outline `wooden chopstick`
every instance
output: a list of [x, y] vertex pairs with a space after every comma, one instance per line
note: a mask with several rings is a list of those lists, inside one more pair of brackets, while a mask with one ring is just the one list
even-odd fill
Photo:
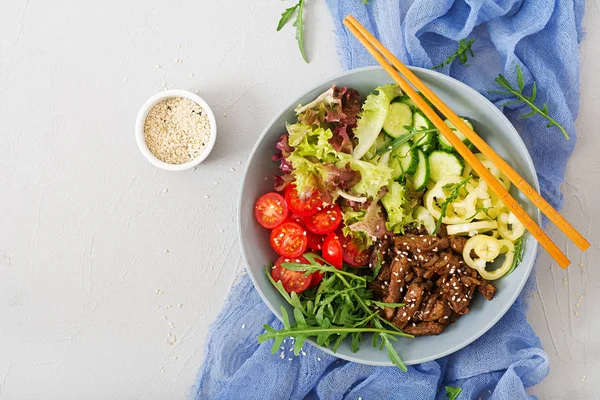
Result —
[[[571, 263], [565, 255], [537, 224], [523, 209], [504, 187], [469, 149], [450, 129], [427, 103], [399, 73], [386, 60], [377, 50], [371, 42], [378, 43], [380, 48], [384, 48], [358, 21], [351, 16], [344, 19], [344, 24], [395, 81], [400, 87], [416, 104], [419, 108], [473, 169], [488, 185], [498, 196], [502, 201], [525, 226], [532, 235], [548, 252], [563, 269]], [[393, 62], [397, 61], [401, 64], [398, 60], [389, 60]]]
[[583, 251], [587, 250], [591, 244], [524, 179], [455, 113], [408, 68], [365, 29], [361, 30], [359, 27], [360, 23], [350, 14], [347, 18], [356, 27], [377, 50], [383, 54], [402, 75], [413, 85], [447, 118], [452, 122], [459, 131], [463, 133], [478, 150], [482, 153], [536, 206], [572, 241]]

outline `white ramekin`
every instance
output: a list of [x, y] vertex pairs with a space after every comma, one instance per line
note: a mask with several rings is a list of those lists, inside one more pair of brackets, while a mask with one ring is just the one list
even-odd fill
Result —
[[[201, 163], [211, 152], [215, 144], [217, 132], [216, 119], [210, 107], [200, 96], [185, 90], [168, 90], [156, 94], [148, 99], [141, 108], [136, 118], [135, 131], [136, 141], [140, 151], [148, 161], [157, 167], [169, 171], [183, 171], [194, 167]], [[209, 141], [201, 154], [193, 160], [183, 164], [173, 164], [167, 163], [159, 159], [150, 151], [145, 140], [144, 133], [144, 127], [147, 116], [151, 109], [162, 100], [179, 97], [188, 99], [196, 103], [202, 107], [207, 114], [210, 125], [210, 134]]]

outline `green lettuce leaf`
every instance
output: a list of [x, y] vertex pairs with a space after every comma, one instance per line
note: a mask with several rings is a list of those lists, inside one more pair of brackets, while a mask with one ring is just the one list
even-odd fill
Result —
[[349, 207], [342, 207], [342, 213], [344, 224], [343, 223], [342, 233], [347, 237], [351, 237], [356, 244], [362, 249], [367, 248], [372, 245], [373, 241], [371, 236], [367, 232], [360, 230], [353, 230], [349, 227], [363, 220], [366, 214], [366, 210], [362, 210], [356, 211]]
[[[335, 96], [334, 88], [332, 87], [320, 95], [313, 101], [305, 105], [298, 105], [294, 110], [298, 118], [302, 123], [304, 119], [310, 119], [312, 124], [316, 120], [323, 120], [324, 117], [329, 109], [336, 107], [341, 107], [342, 103], [340, 98]], [[306, 115], [308, 111], [310, 113], [310, 117]], [[314, 115], [320, 116], [318, 118]]]
[[313, 157], [322, 162], [330, 163], [334, 163], [339, 160], [338, 153], [329, 142], [329, 139], [334, 135], [330, 129], [317, 128], [316, 130], [308, 129], [301, 133], [302, 137], [299, 141], [297, 137], [294, 138], [294, 144], [289, 143], [296, 148], [292, 154], [293, 155], [304, 157]]
[[354, 185], [358, 180], [358, 173], [347, 169], [346, 166], [351, 159], [350, 155], [336, 151], [329, 141], [333, 135], [330, 129], [317, 128], [313, 129], [305, 125], [295, 124], [289, 126], [290, 138], [294, 144], [294, 149], [286, 159], [291, 165], [296, 187], [301, 198], [309, 198], [315, 188], [319, 192], [323, 201], [331, 203], [338, 197], [338, 188], [348, 183]]
[[357, 125], [354, 131], [354, 135], [358, 140], [358, 144], [353, 151], [353, 157], [358, 160], [366, 154], [374, 143], [382, 129], [384, 123], [387, 116], [390, 103], [395, 97], [403, 95], [401, 89], [395, 84], [387, 84], [374, 89], [379, 92], [376, 94], [372, 93], [368, 95], [363, 106]]
[[412, 211], [413, 203], [406, 197], [404, 185], [394, 181], [388, 185], [389, 192], [383, 196], [381, 201], [387, 213], [387, 220], [386, 225], [387, 229], [397, 234], [399, 233], [403, 233], [406, 226], [414, 222], [412, 215]]
[[373, 198], [377, 198], [380, 190], [392, 180], [392, 169], [385, 165], [381, 164], [376, 165], [366, 161], [350, 159], [348, 161], [352, 169], [360, 172], [361, 176], [361, 180], [356, 185], [352, 187], [353, 194], [365, 196]]
[[289, 145], [293, 147], [297, 145], [308, 135], [312, 132], [313, 128], [309, 125], [298, 123], [293, 124], [287, 124], [286, 127], [289, 135], [288, 140]]

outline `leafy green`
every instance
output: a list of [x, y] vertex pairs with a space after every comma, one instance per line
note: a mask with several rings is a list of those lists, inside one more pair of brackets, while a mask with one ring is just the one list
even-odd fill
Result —
[[448, 205], [457, 200], [460, 195], [460, 192], [466, 185], [471, 178], [470, 174], [460, 182], [455, 184], [450, 183], [443, 186], [443, 189], [448, 190], [449, 194], [447, 198], [442, 202], [441, 208], [441, 214], [437, 222], [434, 230], [432, 236], [436, 234], [441, 226], [442, 221], [446, 214]]
[[305, 3], [305, 0], [299, 0], [297, 4], [291, 7], [286, 9], [282, 14], [277, 27], [277, 31], [280, 31], [292, 18], [295, 12], [296, 14], [296, 18], [293, 25], [296, 29], [296, 38], [300, 52], [304, 60], [308, 63], [308, 59], [305, 52], [304, 39], [304, 24], [303, 15]]
[[304, 40], [304, 27], [303, 14], [304, 10], [305, 0], [299, 0], [298, 6], [298, 11], [296, 19], [293, 25], [296, 29], [296, 39], [298, 43], [298, 46], [304, 61], [308, 63], [308, 59], [305, 51]]
[[405, 197], [405, 189], [403, 185], [394, 181], [388, 185], [389, 192], [382, 197], [381, 201], [387, 212], [387, 217], [386, 228], [396, 234], [403, 233], [405, 227], [415, 221], [412, 217], [412, 203]]
[[519, 237], [514, 243], [514, 247], [513, 251], [514, 255], [513, 262], [511, 267], [506, 273], [504, 276], [506, 276], [512, 273], [521, 262], [523, 258], [524, 250], [524, 236]]
[[[362, 195], [373, 198], [377, 197], [378, 194], [382, 187], [386, 186], [392, 179], [392, 169], [385, 165], [377, 164], [373, 164], [368, 161], [366, 161], [350, 158], [349, 160], [349, 164], [352, 169], [360, 172], [361, 179], [352, 189], [353, 194], [358, 195]], [[341, 167], [343, 164], [338, 163], [338, 167]]]
[[457, 398], [462, 391], [461, 387], [445, 386], [446, 393], [446, 397], [450, 400], [454, 400], [457, 399]]
[[277, 27], [277, 31], [280, 31], [289, 21], [292, 17], [299, 6], [299, 3], [287, 9], [282, 13], [281, 18], [279, 22]]
[[336, 108], [342, 108], [342, 102], [340, 98], [336, 98], [334, 88], [329, 88], [328, 90], [319, 95], [316, 99], [309, 103], [304, 105], [298, 105], [294, 110], [300, 122], [304, 120], [303, 115], [309, 110], [313, 111], [313, 114], [317, 114], [320, 118], [312, 118], [315, 119], [324, 119], [327, 113], [331, 111]]
[[393, 363], [406, 372], [406, 367], [391, 343], [399, 336], [411, 337], [383, 319], [373, 307], [402, 307], [401, 303], [386, 303], [373, 300], [373, 293], [365, 286], [371, 276], [360, 276], [348, 271], [347, 265], [341, 271], [328, 264], [318, 255], [309, 253], [304, 255], [310, 264], [283, 263], [282, 267], [297, 271], [303, 271], [307, 274], [319, 271], [324, 274], [323, 280], [317, 288], [309, 289], [299, 295], [295, 293], [288, 294], [283, 288], [281, 282], [274, 282], [267, 269], [270, 280], [282, 294], [284, 298], [293, 308], [295, 324], [291, 324], [289, 315], [285, 308], [281, 309], [283, 328], [278, 330], [264, 324], [265, 332], [258, 337], [259, 344], [274, 338], [272, 351], [276, 352], [281, 345], [284, 338], [291, 337], [295, 338], [294, 352], [298, 356], [305, 341], [309, 338], [314, 338], [319, 345], [333, 346], [334, 352], [346, 338], [351, 337], [353, 351], [358, 351], [364, 333], [373, 333], [373, 347], [385, 349]]
[[491, 90], [490, 92], [499, 94], [516, 96], [517, 100], [507, 102], [501, 105], [506, 106], [521, 103], [526, 104], [531, 110], [530, 112], [521, 116], [521, 118], [528, 118], [536, 114], [538, 114], [545, 118], [549, 123], [545, 126], [548, 128], [555, 126], [561, 131], [564, 137], [568, 140], [569, 136], [564, 128], [555, 120], [549, 116], [548, 111], [547, 104], [543, 104], [541, 109], [536, 105], [534, 104], [537, 94], [537, 86], [535, 80], [533, 83], [531, 95], [527, 96], [523, 93], [524, 89], [524, 84], [522, 72], [520, 67], [517, 63], [516, 70], [518, 89], [512, 87], [511, 83], [501, 74], [494, 80], [506, 91], [496, 90]]
[[472, 45], [476, 39], [472, 39], [468, 40], [461, 39], [458, 43], [459, 45], [458, 49], [450, 56], [443, 62], [433, 67], [433, 69], [439, 69], [443, 67], [452, 63], [457, 57], [461, 64], [468, 66], [466, 63], [468, 59], [469, 53], [471, 57], [474, 57], [474, 54], [472, 50]]
[[351, 237], [354, 242], [362, 249], [368, 248], [372, 243], [372, 239], [366, 232], [362, 231], [354, 231], [348, 227], [364, 219], [366, 214], [366, 210], [361, 210], [355, 211], [350, 207], [342, 207], [342, 215], [344, 223], [343, 224], [342, 232], [346, 237]]
[[354, 133], [355, 136], [358, 140], [358, 144], [353, 151], [353, 157], [357, 160], [363, 157], [369, 150], [374, 143], [382, 128], [388, 113], [389, 105], [394, 98], [402, 95], [401, 89], [395, 84], [387, 84], [376, 88], [377, 94], [373, 93], [368, 95], [363, 105]]
[[[339, 170], [334, 164], [340, 160], [339, 158], [343, 153], [338, 153], [328, 141], [332, 136], [331, 130], [320, 128], [314, 129], [305, 125], [294, 124], [288, 126], [290, 133], [290, 137], [294, 143], [294, 150], [287, 158], [293, 168], [293, 172], [297, 189], [300, 196], [305, 198], [309, 196], [315, 188], [323, 192], [334, 193], [337, 188], [337, 178], [339, 175]], [[350, 155], [344, 155], [348, 160]]]
[[306, 125], [301, 123], [297, 123], [293, 124], [287, 124], [286, 127], [289, 135], [288, 138], [288, 142], [291, 147], [296, 146], [308, 135], [313, 134], [313, 129], [310, 125]]

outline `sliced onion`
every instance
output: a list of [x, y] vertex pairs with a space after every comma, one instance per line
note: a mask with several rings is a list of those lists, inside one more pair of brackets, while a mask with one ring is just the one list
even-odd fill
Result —
[[367, 197], [359, 197], [351, 195], [345, 192], [340, 189], [338, 189], [337, 192], [338, 195], [348, 200], [356, 202], [363, 203], [367, 201]]
[[448, 235], [452, 235], [463, 234], [467, 233], [474, 232], [480, 233], [492, 230], [498, 228], [498, 223], [495, 221], [489, 220], [487, 221], [480, 221], [463, 224], [447, 225], [446, 228]]

